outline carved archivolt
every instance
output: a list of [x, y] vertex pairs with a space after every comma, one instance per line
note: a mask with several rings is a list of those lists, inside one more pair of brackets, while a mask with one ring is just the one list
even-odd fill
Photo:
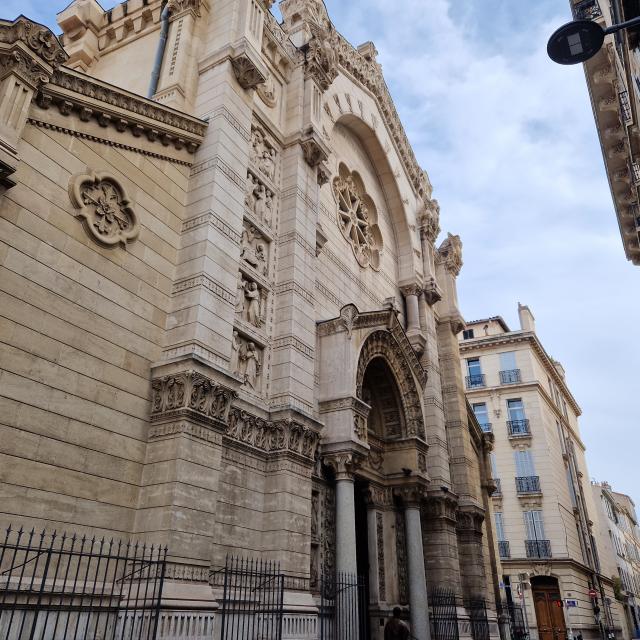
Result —
[[425, 438], [425, 432], [421, 401], [417, 386], [401, 348], [391, 334], [383, 329], [373, 332], [366, 340], [360, 354], [357, 373], [356, 393], [359, 398], [363, 399], [363, 383], [366, 370], [370, 362], [376, 358], [382, 358], [387, 363], [394, 375], [400, 394], [405, 419], [406, 431], [405, 436]]
[[69, 184], [69, 195], [73, 206], [79, 210], [77, 215], [84, 220], [86, 229], [100, 243], [108, 246], [112, 246], [120, 243], [125, 245], [138, 237], [140, 229], [139, 222], [124, 188], [116, 177], [104, 172], [91, 172], [86, 174], [78, 174], [72, 177]]
[[333, 188], [338, 210], [338, 222], [343, 235], [350, 244], [357, 261], [362, 268], [370, 266], [375, 270], [379, 270], [381, 260], [380, 255], [383, 248], [382, 234], [378, 225], [378, 216], [376, 207], [370, 196], [366, 193], [362, 179], [357, 172], [350, 172], [342, 162], [339, 167], [339, 175], [334, 179]]

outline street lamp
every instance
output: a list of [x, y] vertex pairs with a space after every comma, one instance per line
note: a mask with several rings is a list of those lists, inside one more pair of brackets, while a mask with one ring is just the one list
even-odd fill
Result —
[[636, 26], [640, 26], [640, 16], [628, 21], [613, 25], [604, 29], [596, 22], [589, 20], [577, 20], [567, 23], [556, 30], [550, 38], [547, 47], [548, 56], [557, 64], [570, 65], [584, 62], [597, 54], [603, 45], [605, 36], [626, 29]]

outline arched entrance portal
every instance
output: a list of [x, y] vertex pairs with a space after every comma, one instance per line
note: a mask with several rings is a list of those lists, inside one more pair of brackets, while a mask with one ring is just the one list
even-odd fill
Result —
[[561, 593], [558, 581], [555, 577], [539, 576], [532, 578], [531, 583], [539, 637], [540, 640], [567, 640], [567, 634]]
[[[385, 550], [384, 531], [386, 527], [398, 528], [394, 508], [402, 515], [401, 506], [392, 504], [381, 505], [373, 496], [372, 486], [385, 482], [383, 467], [370, 462], [355, 479], [356, 560], [358, 573], [364, 583], [366, 614], [360, 617], [360, 639], [375, 638], [374, 631], [379, 630], [386, 613], [381, 613], [391, 604], [408, 604], [406, 584], [391, 584], [390, 573], [384, 565], [385, 559], [392, 553], [390, 549]], [[372, 451], [379, 452], [381, 461], [387, 443], [401, 439], [407, 435], [407, 422], [398, 383], [389, 363], [382, 354], [369, 359], [362, 376], [360, 398], [371, 407], [367, 422], [367, 439]]]

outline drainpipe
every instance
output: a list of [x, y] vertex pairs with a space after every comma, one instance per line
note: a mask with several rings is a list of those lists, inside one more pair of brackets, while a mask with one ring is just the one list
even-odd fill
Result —
[[162, 64], [164, 57], [168, 35], [170, 10], [169, 4], [165, 4], [161, 14], [161, 24], [160, 37], [153, 66], [148, 94], [148, 98], [152, 98], [155, 94], [157, 90]]

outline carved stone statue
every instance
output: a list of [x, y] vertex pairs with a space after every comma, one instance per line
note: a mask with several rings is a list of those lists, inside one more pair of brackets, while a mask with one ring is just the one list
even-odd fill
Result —
[[257, 181], [249, 172], [247, 176], [246, 185], [245, 204], [251, 211], [255, 213], [256, 205], [256, 193]]
[[267, 190], [263, 185], [259, 184], [255, 190], [256, 201], [253, 210], [255, 214], [259, 220], [264, 221], [265, 217]]
[[255, 282], [249, 282], [245, 287], [245, 291], [244, 295], [246, 300], [245, 309], [245, 318], [248, 322], [257, 327], [262, 327], [261, 306], [261, 294], [260, 290]]
[[249, 342], [241, 355], [244, 383], [254, 389], [257, 389], [260, 370], [261, 366], [260, 357], [256, 346], [253, 342]]
[[260, 243], [256, 245], [255, 255], [259, 266], [257, 268], [263, 275], [268, 276], [268, 268], [266, 255], [265, 248], [264, 244]]
[[262, 159], [259, 166], [261, 170], [269, 179], [273, 181], [275, 177], [276, 162], [275, 161], [276, 153], [275, 149], [265, 149], [262, 156]]
[[242, 233], [241, 240], [242, 247], [241, 254], [241, 258], [243, 259], [253, 267], [258, 269], [259, 261], [254, 246], [254, 242], [257, 237], [261, 237], [260, 235], [253, 226], [245, 226]]
[[273, 193], [267, 189], [265, 195], [264, 209], [263, 220], [267, 225], [271, 226], [273, 222]]
[[245, 305], [245, 290], [246, 282], [240, 273], [237, 286], [236, 309], [236, 313], [242, 313], [244, 309]]
[[239, 361], [239, 353], [241, 344], [238, 332], [234, 330], [232, 337], [232, 347], [230, 363], [230, 370], [234, 373], [238, 373]]

